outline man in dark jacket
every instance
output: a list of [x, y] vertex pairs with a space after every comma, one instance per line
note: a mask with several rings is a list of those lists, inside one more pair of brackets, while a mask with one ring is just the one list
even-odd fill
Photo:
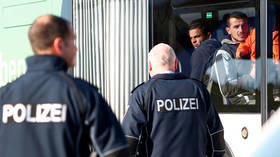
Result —
[[29, 30], [28, 36], [35, 55], [26, 59], [28, 69], [25, 74], [11, 83], [0, 89], [0, 140], [0, 151], [1, 157], [18, 157], [22, 156], [31, 157], [88, 157], [90, 153], [90, 146], [93, 145], [98, 154], [103, 157], [123, 157], [128, 156], [127, 143], [120, 126], [116, 118], [106, 102], [98, 92], [96, 88], [84, 81], [73, 77], [66, 73], [67, 67], [73, 67], [75, 63], [76, 53], [77, 49], [74, 43], [75, 37], [73, 30], [69, 22], [59, 17], [51, 15], [45, 15], [36, 19]]
[[216, 50], [221, 47], [221, 44], [215, 39], [211, 39], [211, 33], [212, 32], [208, 31], [206, 22], [202, 19], [193, 20], [189, 27], [189, 35], [194, 48], [195, 48], [192, 54], [191, 61], [191, 73], [190, 77], [204, 82], [205, 85], [209, 84], [208, 83], [208, 77], [206, 72], [211, 65], [210, 64]]
[[[203, 157], [207, 156], [216, 157], [223, 156], [224, 152], [224, 148], [223, 127], [219, 118], [218, 114], [206, 88], [201, 82], [193, 79], [188, 79], [180, 73], [175, 73], [177, 62], [176, 56], [172, 48], [165, 44], [158, 44], [149, 52], [149, 68], [151, 79], [132, 91], [132, 94], [129, 100], [129, 108], [123, 120], [123, 128], [131, 147], [131, 154], [135, 154], [140, 156], [144, 154], [149, 157], [180, 157], [184, 156], [197, 157]], [[210, 146], [211, 150], [207, 150], [207, 146]]]

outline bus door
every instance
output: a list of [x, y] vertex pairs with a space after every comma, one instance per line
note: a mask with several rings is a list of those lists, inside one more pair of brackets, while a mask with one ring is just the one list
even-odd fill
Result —
[[[225, 29], [227, 25], [226, 17], [233, 12], [241, 12], [247, 15], [249, 27], [248, 34], [256, 28], [255, 39], [257, 38], [255, 45], [259, 45], [259, 37], [260, 13], [259, 2], [255, 0], [217, 0], [213, 1], [203, 0], [152, 0], [150, 3], [150, 48], [155, 45], [161, 42], [167, 43], [173, 47], [179, 61], [179, 68], [186, 76], [190, 76], [190, 60], [194, 49], [190, 41], [188, 31], [188, 27], [193, 20], [202, 19], [208, 22], [208, 26], [212, 33], [212, 37], [221, 42], [228, 34]], [[262, 118], [260, 100], [261, 91], [260, 90], [261, 66], [260, 62], [251, 60], [250, 53], [248, 58], [234, 59], [237, 68], [238, 76], [247, 76], [251, 71], [253, 66], [255, 66], [255, 78], [250, 82], [254, 85], [242, 90], [236, 90], [234, 96], [239, 97], [243, 97], [245, 101], [235, 101], [221, 94], [220, 88], [217, 82], [214, 81], [211, 92], [211, 96], [219, 114], [224, 127], [224, 134], [227, 146], [226, 152], [226, 156], [244, 157], [247, 154], [251, 144], [258, 136], [261, 130]], [[255, 46], [257, 59], [260, 57], [259, 46]], [[274, 93], [280, 92], [276, 87]], [[280, 101], [280, 96], [279, 100], [275, 95], [275, 99]]]
[[264, 82], [265, 86], [266, 87], [267, 87], [266, 93], [267, 91], [267, 99], [263, 102], [268, 104], [268, 106], [264, 106], [263, 111], [267, 114], [264, 114], [263, 123], [279, 108], [280, 104], [280, 79], [279, 58], [279, 45], [280, 15], [280, 2], [275, 0], [269, 0], [267, 3], [267, 11], [266, 15], [267, 21], [267, 27], [265, 31], [264, 29], [264, 33], [266, 33], [267, 38], [266, 42], [264, 41], [262, 37], [260, 43], [267, 43], [265, 44], [267, 45], [263, 44], [264, 50], [267, 49], [266, 53], [268, 54], [264, 57], [266, 57], [267, 67], [267, 76], [266, 81], [268, 82]]

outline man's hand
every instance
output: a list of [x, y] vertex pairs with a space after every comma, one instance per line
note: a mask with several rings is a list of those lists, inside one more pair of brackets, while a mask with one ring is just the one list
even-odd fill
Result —
[[242, 59], [241, 54], [243, 53], [241, 51], [237, 51], [236, 54], [236, 58], [238, 59]]
[[251, 77], [255, 79], [256, 77], [256, 64], [254, 63], [251, 64], [252, 68], [250, 74]]

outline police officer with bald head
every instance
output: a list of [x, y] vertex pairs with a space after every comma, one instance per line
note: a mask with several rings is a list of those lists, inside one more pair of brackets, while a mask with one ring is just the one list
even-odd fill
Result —
[[132, 91], [129, 101], [129, 107], [122, 124], [126, 136], [129, 142], [131, 155], [154, 157], [176, 157], [189, 156], [196, 157], [215, 156], [223, 156], [224, 152], [224, 148], [223, 127], [218, 115], [205, 86], [200, 82], [196, 80], [186, 78], [182, 73], [175, 73], [177, 62], [176, 56], [172, 48], [166, 44], [161, 43], [152, 48], [148, 56], [149, 64], [149, 71], [151, 79], [145, 83], [140, 85]]

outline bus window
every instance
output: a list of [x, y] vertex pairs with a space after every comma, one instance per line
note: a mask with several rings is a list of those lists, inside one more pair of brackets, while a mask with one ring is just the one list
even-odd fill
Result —
[[[208, 23], [208, 29], [212, 33], [211, 38], [215, 38], [217, 41], [221, 42], [228, 36], [227, 21], [226, 19], [229, 14], [236, 12], [242, 12], [247, 16], [248, 28], [248, 32], [246, 38], [251, 30], [256, 30], [256, 41], [258, 45], [259, 39], [259, 13], [258, 2], [253, 0], [235, 1], [223, 1], [219, 0], [211, 1], [201, 0], [197, 1], [187, 0], [165, 0], [157, 1], [155, 0], [150, 2], [152, 3], [152, 15], [150, 20], [152, 25], [150, 31], [150, 39], [151, 47], [161, 42], [167, 43], [173, 47], [180, 63], [179, 68], [185, 75], [190, 76], [191, 70], [190, 61], [195, 49], [192, 45], [189, 32], [189, 26], [193, 20], [202, 19]], [[223, 124], [227, 146], [226, 156], [246, 156], [249, 150], [250, 142], [257, 138], [261, 128], [260, 97], [259, 81], [260, 73], [260, 65], [256, 61], [254, 69], [252, 67], [254, 66], [252, 61], [250, 55], [246, 57], [236, 58], [236, 50], [239, 44], [235, 44], [232, 60], [234, 61], [236, 74], [238, 79], [238, 83], [234, 85], [241, 87], [238, 89], [228, 91], [234, 96], [228, 97], [221, 92], [221, 86], [218, 85], [217, 78], [213, 77], [212, 85], [208, 88], [211, 93], [211, 96], [218, 111]], [[251, 77], [256, 76], [246, 83], [253, 84], [248, 86], [241, 81], [247, 77]], [[260, 57], [259, 46], [256, 46], [256, 56]], [[211, 74], [212, 64], [208, 70], [208, 77], [212, 78]], [[209, 60], [209, 62], [215, 62], [215, 60]], [[217, 69], [221, 67], [221, 65], [217, 65]], [[228, 40], [233, 40], [230, 36]], [[216, 50], [213, 54], [217, 54]], [[248, 75], [252, 72], [252, 76]], [[238, 97], [243, 99], [237, 99]], [[197, 64], [202, 64], [198, 62]]]
[[[202, 19], [207, 22], [208, 29], [212, 33], [212, 37], [221, 42], [228, 34], [226, 30], [227, 22], [225, 18], [229, 14], [235, 12], [242, 12], [248, 17], [247, 21], [249, 26], [248, 32], [256, 28], [258, 23], [256, 4], [252, 3], [252, 2], [244, 4], [240, 1], [240, 6], [232, 7], [232, 3], [226, 4], [221, 4], [217, 1], [209, 6], [208, 2], [205, 1], [206, 5], [202, 1], [196, 2], [175, 0], [170, 3], [168, 1], [154, 2], [153, 7], [153, 26], [152, 41], [153, 45], [163, 42], [170, 44], [174, 49], [180, 63], [179, 68], [186, 76], [189, 76], [191, 71], [190, 62], [191, 57], [194, 50], [188, 32], [188, 27], [193, 20]], [[250, 96], [242, 95], [242, 89], [237, 91], [228, 97], [222, 94], [216, 94], [221, 92], [221, 87], [215, 87], [215, 85], [211, 87], [216, 90], [211, 91], [212, 97], [219, 112], [249, 112], [256, 113], [260, 112], [259, 107], [256, 102], [256, 99], [258, 92], [254, 91], [257, 85], [250, 87], [251, 94]], [[250, 56], [246, 58], [241, 58], [235, 61], [237, 66], [236, 72], [240, 75], [243, 75], [251, 71], [251, 63]], [[242, 100], [234, 99], [235, 95], [237, 97], [242, 97]], [[214, 77], [214, 84], [218, 79]], [[250, 82], [248, 83], [256, 84], [256, 82]], [[208, 61], [212, 63], [212, 60]], [[253, 97], [251, 99], [247, 97]], [[235, 56], [233, 56], [234, 60]]]
[[[222, 34], [218, 32], [223, 30], [220, 28], [223, 27], [227, 31], [223, 33], [223, 38], [217, 37], [222, 42], [223, 46], [217, 51], [215, 56], [215, 60], [212, 67], [213, 83], [213, 89], [211, 92], [214, 100], [217, 108], [219, 112], [228, 113], [238, 113], [242, 112], [251, 113], [260, 113], [260, 106], [256, 103], [258, 90], [256, 92], [257, 84], [254, 61], [250, 58], [250, 52], [246, 52], [242, 51], [242, 55], [237, 55], [238, 49], [239, 51], [241, 45], [244, 45], [249, 37], [251, 32], [256, 29], [257, 24], [256, 13], [256, 9], [253, 7], [249, 7], [247, 8], [227, 9], [218, 11], [219, 18], [220, 24], [216, 34]], [[241, 31], [237, 30], [233, 27], [246, 27]], [[235, 26], [234, 20], [236, 20], [239, 22], [243, 22], [243, 24], [239, 26], [238, 22]], [[220, 98], [215, 98], [220, 96], [214, 93], [221, 93]], [[219, 101], [215, 101], [219, 99], [223, 99]], [[229, 60], [225, 57], [230, 57]], [[224, 53], [225, 50], [228, 53]], [[243, 35], [239, 34], [243, 33]], [[249, 51], [248, 49], [245, 50]]]

